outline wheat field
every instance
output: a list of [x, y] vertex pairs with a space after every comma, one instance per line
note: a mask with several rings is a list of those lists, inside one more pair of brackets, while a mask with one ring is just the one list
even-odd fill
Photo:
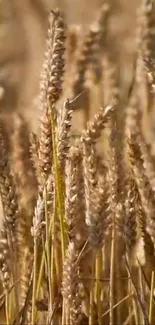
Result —
[[155, 143], [155, 4], [153, 0], [146, 0], [126, 2], [114, 0], [100, 1], [78, 1], [59, 0], [53, 2], [40, 0], [22, 2], [17, 0], [11, 2], [0, 0], [0, 38], [2, 42], [0, 58], [0, 304], [0, 324], [15, 325], [120, 325], [155, 325]]

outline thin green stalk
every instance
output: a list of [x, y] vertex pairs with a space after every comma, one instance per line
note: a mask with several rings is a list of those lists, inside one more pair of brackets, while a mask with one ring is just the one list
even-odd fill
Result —
[[[115, 241], [115, 279], [117, 279], [115, 286], [116, 298], [117, 301], [121, 301], [122, 298], [124, 294], [122, 293], [123, 285], [122, 287], [121, 270], [121, 263], [118, 263], [118, 262], [121, 258], [119, 246], [121, 244], [118, 236], [116, 236]], [[121, 324], [122, 322], [122, 318], [124, 310], [122, 312], [122, 305], [119, 305], [116, 311], [116, 316], [118, 324]]]
[[[47, 243], [45, 241], [45, 248], [42, 253], [41, 261], [40, 265], [38, 278], [37, 282], [36, 295], [36, 299], [40, 298], [39, 297], [39, 296], [41, 285], [43, 274], [45, 263], [45, 255]], [[53, 217], [52, 217], [50, 221], [49, 230], [49, 235], [47, 236], [50, 236], [51, 232]], [[53, 248], [53, 245], [52, 246]]]
[[[139, 283], [140, 292], [141, 300], [142, 301], [144, 302], [144, 294], [143, 290], [144, 292], [143, 287], [143, 282], [141, 268], [139, 267], [138, 269]], [[144, 313], [143, 315], [142, 311], [140, 311], [140, 322], [142, 325], [146, 325], [145, 324]]]
[[47, 199], [47, 191], [46, 180], [44, 185], [45, 195], [45, 214], [46, 230], [46, 248], [47, 264], [47, 271], [48, 277], [49, 293], [49, 311], [51, 314], [52, 304], [52, 293], [51, 276], [51, 264], [50, 249], [50, 245], [49, 228], [48, 212]]
[[[18, 275], [16, 271], [17, 260], [16, 239], [15, 235], [12, 231], [8, 230], [7, 234], [9, 243], [10, 252], [10, 256], [12, 256], [11, 263], [12, 275], [13, 283], [17, 284], [18, 282]], [[19, 314], [19, 305], [18, 292], [17, 285], [14, 285], [12, 294], [14, 293], [13, 301], [11, 303], [11, 298], [12, 298], [9, 294], [9, 314], [11, 318], [12, 316], [12, 309], [13, 305], [16, 311], [16, 318], [18, 323], [20, 321], [18, 320]], [[13, 242], [13, 237], [15, 240], [15, 242]]]
[[94, 303], [94, 280], [93, 280], [95, 276], [95, 261], [93, 256], [92, 261], [92, 276], [91, 274], [92, 278], [90, 292], [89, 310], [89, 325], [94, 325], [94, 305], [93, 307]]
[[62, 279], [62, 265], [60, 265], [61, 262], [59, 256], [60, 256], [57, 246], [54, 252], [54, 256], [55, 266], [56, 271], [57, 283], [60, 283]]
[[41, 285], [43, 274], [44, 267], [45, 263], [45, 251], [43, 250], [41, 261], [40, 265], [38, 278], [36, 288], [36, 299], [40, 298], [39, 297]]
[[98, 324], [101, 325], [102, 325], [102, 321], [101, 306], [101, 292], [102, 286], [100, 280], [100, 279], [102, 276], [102, 250], [100, 249], [97, 253], [96, 255], [95, 268], [96, 283], [95, 284], [95, 290], [94, 294], [97, 307], [98, 320]]
[[57, 151], [56, 132], [56, 127], [53, 114], [53, 106], [51, 109], [51, 124], [52, 134], [53, 152], [53, 157], [54, 171], [56, 188], [57, 198], [58, 207], [60, 220], [61, 238], [62, 259], [63, 263], [65, 258], [66, 245], [66, 241], [65, 224], [64, 206], [63, 189], [62, 182], [60, 172], [60, 168], [58, 159], [57, 155]]
[[150, 325], [152, 324], [153, 314], [153, 302], [154, 288], [155, 276], [155, 272], [153, 271], [152, 270], [151, 283], [151, 288], [150, 297], [149, 312], [149, 321]]
[[57, 284], [61, 282], [62, 268], [62, 260], [60, 258], [59, 247], [57, 245], [57, 236], [55, 236], [55, 226], [57, 219], [56, 221], [57, 215], [57, 199], [55, 195], [54, 206], [54, 211], [52, 227], [52, 244], [53, 242], [51, 253], [51, 262], [52, 266], [51, 273], [52, 281], [54, 284], [54, 279], [52, 274], [53, 274], [55, 267], [56, 277]]
[[56, 212], [56, 197], [55, 195], [54, 202], [54, 209], [53, 218], [51, 234], [52, 241], [51, 252], [51, 271], [52, 287], [52, 303], [54, 303], [55, 295], [54, 296], [54, 291], [55, 275], [55, 250], [56, 248], [54, 244], [55, 242], [55, 228]]
[[[65, 219], [64, 206], [63, 187], [59, 163], [57, 155], [57, 148], [56, 129], [56, 125], [54, 119], [54, 109], [52, 106], [50, 111], [51, 119], [51, 130], [52, 134], [53, 154], [53, 163], [55, 180], [56, 192], [57, 202], [58, 212], [60, 220], [61, 241], [62, 265], [64, 262], [65, 258], [67, 241], [65, 225]], [[62, 305], [62, 324], [64, 324], [65, 318], [65, 303], [63, 298]]]
[[37, 264], [38, 250], [37, 239], [38, 238], [34, 237], [34, 254], [33, 271], [33, 281], [32, 298], [32, 316], [31, 323], [34, 324], [36, 323], [36, 308], [35, 304], [36, 300], [36, 296], [37, 280]]
[[[111, 252], [110, 269], [110, 285], [109, 302], [110, 309], [109, 318], [109, 323], [110, 325], [114, 325], [114, 293], [114, 276], [115, 258], [115, 220], [114, 220], [113, 221], [112, 233], [111, 246]], [[114, 218], [113, 216], [113, 220]]]
[[10, 293], [6, 292], [5, 299], [5, 308], [6, 320], [6, 324], [9, 325], [10, 325], [10, 321], [9, 310], [10, 309], [9, 306], [9, 294]]
[[[132, 302], [133, 301], [129, 300], [128, 305], [128, 310], [130, 316], [131, 314], [131, 313], [133, 310]], [[133, 291], [131, 289], [132, 283], [131, 285], [131, 281], [132, 280], [128, 279], [128, 292], [129, 292]], [[129, 321], [129, 325], [132, 325], [132, 318], [130, 318]]]

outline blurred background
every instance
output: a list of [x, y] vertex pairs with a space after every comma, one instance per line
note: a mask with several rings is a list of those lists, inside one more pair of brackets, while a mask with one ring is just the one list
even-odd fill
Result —
[[[0, 88], [0, 108], [2, 113], [8, 114], [16, 109], [23, 113], [29, 119], [36, 121], [37, 112], [34, 108], [33, 102], [39, 88], [39, 77], [43, 58], [43, 54], [45, 46], [45, 39], [48, 23], [48, 16], [50, 9], [60, 8], [64, 12], [66, 20], [69, 25], [80, 25], [80, 28], [86, 28], [95, 18], [103, 3], [103, 0], [0, 0], [0, 86], [3, 88]], [[136, 19], [137, 13], [137, 9], [140, 4], [140, 0], [132, 0], [128, 1], [122, 0], [108, 0], [111, 6], [110, 27], [111, 40], [113, 50], [119, 64], [120, 73], [122, 85], [129, 81], [132, 73], [133, 55], [135, 48]]]

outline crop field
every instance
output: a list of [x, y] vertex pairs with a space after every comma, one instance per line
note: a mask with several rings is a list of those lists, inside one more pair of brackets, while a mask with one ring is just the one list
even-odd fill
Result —
[[118, 0], [0, 0], [0, 325], [122, 325], [155, 325], [155, 2], [151, 0], [128, 1]]

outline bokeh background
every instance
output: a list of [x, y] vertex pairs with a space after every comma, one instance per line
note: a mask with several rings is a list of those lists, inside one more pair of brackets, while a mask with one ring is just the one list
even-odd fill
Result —
[[[47, 19], [49, 11], [58, 7], [63, 10], [68, 24], [75, 25], [80, 25], [80, 28], [84, 28], [96, 18], [96, 14], [100, 9], [104, 0], [10, 0], [0, 0], [0, 85], [2, 88], [0, 92], [1, 97], [0, 104], [1, 113], [8, 114], [16, 109], [22, 112], [35, 125], [38, 112], [34, 107], [33, 103], [39, 87], [39, 78], [45, 44], [45, 39], [47, 28]], [[122, 86], [131, 79], [133, 59], [133, 55], [135, 48], [136, 20], [137, 10], [140, 4], [140, 0], [108, 0], [111, 6], [110, 27], [111, 41], [114, 54], [119, 65]]]

